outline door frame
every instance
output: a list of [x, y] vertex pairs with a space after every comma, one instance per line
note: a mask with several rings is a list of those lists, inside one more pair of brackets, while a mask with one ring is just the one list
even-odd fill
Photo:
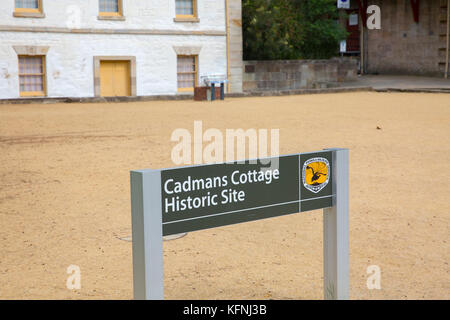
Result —
[[130, 90], [131, 96], [137, 96], [136, 81], [136, 56], [94, 56], [94, 97], [101, 97], [100, 82], [100, 61], [128, 61], [130, 65]]

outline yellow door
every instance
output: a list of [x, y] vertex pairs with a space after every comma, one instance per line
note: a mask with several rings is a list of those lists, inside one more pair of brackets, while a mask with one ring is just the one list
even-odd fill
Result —
[[130, 65], [129, 61], [100, 61], [100, 88], [101, 96], [131, 96], [130, 77]]
[[131, 96], [130, 79], [130, 74], [129, 61], [116, 61], [114, 65], [114, 90], [115, 96]]
[[114, 66], [115, 62], [113, 61], [101, 61], [100, 64], [100, 88], [101, 96], [115, 96], [114, 91]]

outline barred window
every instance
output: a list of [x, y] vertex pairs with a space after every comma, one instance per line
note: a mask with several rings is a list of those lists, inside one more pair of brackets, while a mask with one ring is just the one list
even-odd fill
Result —
[[99, 9], [100, 13], [120, 13], [120, 0], [99, 0]]
[[15, 0], [15, 5], [16, 9], [34, 9], [39, 10], [40, 8], [40, 0]]
[[179, 16], [194, 16], [195, 14], [195, 4], [196, 6], [195, 0], [176, 0], [176, 15]]
[[44, 56], [19, 56], [19, 75], [20, 93], [22, 96], [43, 95], [45, 91], [45, 73]]
[[197, 74], [197, 56], [178, 56], [177, 69], [178, 91], [189, 91], [193, 90], [196, 84]]

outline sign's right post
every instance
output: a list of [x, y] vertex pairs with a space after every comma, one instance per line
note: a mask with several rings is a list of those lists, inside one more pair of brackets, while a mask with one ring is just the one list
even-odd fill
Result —
[[333, 196], [333, 207], [323, 209], [323, 222], [324, 270], [324, 298], [327, 300], [344, 300], [349, 299], [349, 153], [348, 149], [330, 149], [332, 152], [332, 170], [333, 177], [332, 182]]

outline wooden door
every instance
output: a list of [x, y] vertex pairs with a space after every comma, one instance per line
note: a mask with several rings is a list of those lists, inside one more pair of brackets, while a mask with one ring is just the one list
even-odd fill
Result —
[[353, 52], [351, 53], [359, 52], [360, 50], [360, 27], [359, 14], [358, 9], [351, 9], [346, 11], [348, 15], [348, 16], [346, 28], [349, 35], [347, 38], [347, 52]]
[[106, 60], [100, 62], [100, 90], [101, 96], [131, 96], [130, 65], [130, 61], [112, 61]]

